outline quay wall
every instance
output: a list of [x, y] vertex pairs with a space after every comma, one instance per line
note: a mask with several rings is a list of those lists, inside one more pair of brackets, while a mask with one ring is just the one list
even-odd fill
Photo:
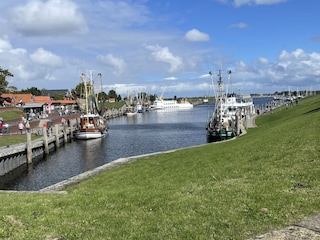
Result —
[[[36, 159], [41, 159], [47, 154], [55, 150], [64, 144], [72, 141], [73, 135], [74, 127], [70, 127], [63, 130], [66, 132], [60, 131], [57, 135], [53, 134], [48, 136], [47, 135], [40, 138], [29, 143], [28, 142], [0, 148], [0, 177], [4, 176], [14, 170], [24, 165], [30, 164]], [[30, 149], [28, 148], [28, 144], [30, 145]], [[25, 134], [31, 134], [30, 132]], [[42, 131], [46, 131], [45, 129]]]
[[[67, 143], [71, 143], [73, 140], [73, 133], [78, 129], [80, 120], [79, 121], [80, 114], [60, 115], [56, 113], [48, 114], [48, 118], [34, 120], [30, 121], [31, 129], [29, 134], [24, 130], [22, 134], [27, 134], [27, 140], [25, 143], [10, 145], [0, 148], [0, 178], [4, 177], [15, 170], [32, 163], [34, 160], [43, 159], [48, 154], [53, 151], [55, 151], [61, 146]], [[114, 109], [109, 109], [104, 113], [104, 117], [108, 119], [123, 116], [125, 112], [125, 106], [124, 108]], [[17, 126], [21, 119], [9, 121], [10, 131], [5, 135], [13, 135], [20, 134]], [[70, 126], [62, 126], [61, 121], [63, 117], [70, 120]], [[31, 141], [31, 134], [42, 135], [38, 140]], [[50, 129], [50, 131], [42, 125], [49, 122], [52, 124]]]

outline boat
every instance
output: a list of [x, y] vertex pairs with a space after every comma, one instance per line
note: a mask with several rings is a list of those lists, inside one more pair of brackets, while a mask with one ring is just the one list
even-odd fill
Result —
[[129, 116], [127, 117], [134, 116], [138, 113], [137, 104], [134, 96], [128, 92], [128, 95], [126, 99], [126, 109], [124, 115]]
[[[214, 142], [226, 140], [231, 139], [244, 132], [245, 120], [251, 116], [255, 114], [255, 109], [254, 105], [253, 100], [250, 95], [244, 95], [228, 94], [228, 87], [224, 90], [224, 85], [222, 79], [221, 71], [219, 70], [217, 81], [218, 89], [214, 89], [215, 96], [215, 103], [214, 110], [212, 114], [209, 119], [208, 123], [206, 127], [207, 133], [207, 138], [208, 142]], [[231, 71], [227, 71], [228, 77], [228, 83], [230, 81]], [[212, 71], [209, 74], [211, 78], [213, 87], [214, 85], [214, 81], [212, 78]]]
[[182, 99], [179, 103], [176, 99], [172, 100], [164, 100], [162, 96], [162, 94], [160, 97], [155, 100], [151, 106], [150, 105], [151, 110], [166, 109], [188, 109], [193, 108], [193, 104], [192, 104], [186, 99]]
[[135, 107], [126, 107], [126, 110], [125, 115], [129, 116], [128, 117], [137, 115], [138, 111]]
[[[83, 98], [77, 99], [79, 107], [82, 112], [80, 116], [80, 127], [75, 133], [75, 138], [81, 140], [85, 140], [101, 138], [105, 137], [107, 135], [108, 131], [107, 119], [103, 117], [102, 112], [104, 108], [98, 106], [99, 100], [98, 102], [97, 94], [95, 94], [92, 76], [92, 72], [90, 71], [89, 81], [85, 74], [81, 74], [81, 78], [83, 85]], [[101, 81], [101, 75], [99, 72], [98, 76]]]
[[209, 101], [207, 97], [205, 96], [202, 101], [204, 102], [202, 103], [208, 103]]

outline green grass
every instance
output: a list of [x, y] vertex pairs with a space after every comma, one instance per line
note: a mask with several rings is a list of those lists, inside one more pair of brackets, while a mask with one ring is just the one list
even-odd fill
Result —
[[0, 112], [0, 117], [2, 117], [4, 121], [12, 120], [17, 119], [19, 119], [21, 114], [25, 117], [25, 113], [20, 110], [13, 110], [9, 109], [11, 110], [4, 110]]
[[60, 237], [62, 239], [222, 239], [246, 239], [273, 230], [284, 227], [299, 220], [304, 217], [319, 213], [320, 209], [320, 146], [320, 96], [301, 99], [300, 106], [288, 109], [282, 108], [275, 109], [273, 114], [266, 114], [256, 119], [257, 128], [249, 129], [247, 134], [232, 141], [181, 150], [172, 153], [143, 158], [139, 160], [114, 169], [67, 189], [67, 195], [13, 193], [1, 192], [0, 239], [52, 239]]
[[[21, 134], [23, 135], [16, 134], [18, 135], [1, 135], [0, 138], [0, 147], [2, 147], [10, 145], [18, 144], [22, 143], [27, 142], [27, 138], [26, 134]], [[42, 137], [42, 136], [31, 135], [31, 139], [32, 141], [38, 139]]]

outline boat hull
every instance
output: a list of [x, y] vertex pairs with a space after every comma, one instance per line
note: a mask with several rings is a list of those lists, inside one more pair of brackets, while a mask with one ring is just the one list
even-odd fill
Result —
[[208, 143], [212, 142], [216, 142], [228, 140], [233, 138], [236, 137], [236, 132], [233, 130], [224, 130], [220, 131], [208, 130], [207, 135], [207, 141]]
[[85, 140], [101, 138], [105, 137], [107, 135], [107, 131], [102, 132], [98, 130], [94, 131], [80, 131], [76, 132], [74, 136], [75, 136], [76, 139], [81, 140]]

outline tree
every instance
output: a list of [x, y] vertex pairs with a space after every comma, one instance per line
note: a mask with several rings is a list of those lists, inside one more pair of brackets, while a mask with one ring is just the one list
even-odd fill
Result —
[[63, 100], [64, 99], [64, 95], [60, 93], [56, 93], [54, 97], [54, 100]]
[[0, 66], [0, 95], [1, 95], [7, 91], [8, 81], [5, 79], [8, 77], [12, 77], [14, 76], [11, 72], [10, 73], [8, 69], [2, 69]]
[[117, 99], [117, 94], [115, 90], [110, 90], [108, 94], [108, 98], [112, 98]]
[[79, 83], [76, 87], [76, 88], [71, 90], [71, 92], [75, 99], [80, 98], [84, 98], [85, 92], [85, 88], [84, 83]]
[[158, 97], [155, 93], [154, 95], [150, 95], [149, 98], [151, 102], [155, 101]]
[[16, 93], [18, 91], [17, 87], [13, 86], [8, 86], [7, 88], [7, 92], [14, 93]]
[[22, 93], [30, 93], [35, 96], [41, 96], [41, 91], [36, 87], [32, 87], [30, 88], [25, 89], [27, 90], [22, 89], [21, 92]]
[[106, 101], [108, 97], [106, 93], [105, 92], [102, 92], [98, 93], [98, 100], [104, 102]]

